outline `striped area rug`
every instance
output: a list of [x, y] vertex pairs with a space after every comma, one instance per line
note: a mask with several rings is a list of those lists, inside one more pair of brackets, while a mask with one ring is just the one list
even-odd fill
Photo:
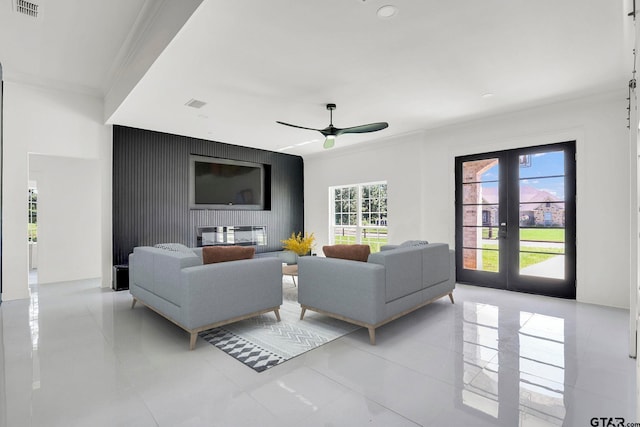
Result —
[[285, 361], [356, 330], [357, 326], [310, 311], [306, 311], [304, 320], [299, 319], [301, 310], [297, 300], [296, 289], [286, 288], [284, 294], [283, 304], [280, 309], [281, 322], [277, 322], [273, 312], [268, 313], [228, 325], [201, 332], [200, 337], [258, 372], [262, 372]]

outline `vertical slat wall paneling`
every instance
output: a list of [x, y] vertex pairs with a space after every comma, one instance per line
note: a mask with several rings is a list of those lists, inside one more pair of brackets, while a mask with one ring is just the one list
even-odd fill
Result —
[[[135, 246], [152, 245], [159, 243], [181, 243], [191, 247], [196, 246], [196, 228], [204, 226], [258, 225], [267, 227], [267, 245], [258, 247], [257, 252], [281, 250], [281, 240], [285, 239], [293, 232], [304, 231], [303, 207], [303, 162], [302, 157], [180, 136], [114, 125], [113, 159], [113, 264], [126, 264], [130, 253]], [[189, 154], [200, 155], [259, 163], [265, 165], [266, 183], [265, 210], [193, 210], [189, 208]]]

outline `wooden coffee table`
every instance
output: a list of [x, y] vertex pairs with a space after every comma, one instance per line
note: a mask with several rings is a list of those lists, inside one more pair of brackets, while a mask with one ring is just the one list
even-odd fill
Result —
[[283, 275], [288, 275], [292, 277], [294, 284], [294, 286], [297, 286], [296, 282], [296, 278], [298, 275], [298, 266], [299, 265], [296, 264], [292, 265], [283, 265], [282, 270]]

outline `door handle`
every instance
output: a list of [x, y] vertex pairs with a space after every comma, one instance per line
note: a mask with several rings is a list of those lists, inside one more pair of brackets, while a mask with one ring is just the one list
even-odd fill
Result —
[[498, 235], [498, 238], [502, 238], [503, 239], [507, 238], [507, 223], [503, 222], [504, 223], [500, 223]]

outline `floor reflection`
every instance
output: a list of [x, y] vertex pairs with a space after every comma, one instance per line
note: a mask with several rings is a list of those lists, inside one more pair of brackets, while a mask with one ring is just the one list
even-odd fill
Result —
[[498, 329], [499, 307], [483, 304], [464, 302], [463, 311], [463, 368], [464, 386], [462, 394], [462, 400], [464, 404], [487, 414], [495, 418], [499, 417], [499, 386], [497, 373], [487, 366], [489, 362], [494, 361], [495, 366], [499, 366], [498, 341], [499, 343]]
[[[499, 307], [487, 304], [464, 302], [463, 311], [462, 362], [463, 366], [461, 402], [466, 407], [482, 413], [492, 419], [500, 419], [500, 424], [526, 427], [537, 426], [562, 425], [566, 414], [564, 402], [565, 364], [565, 319], [528, 312], [519, 311], [519, 318], [513, 319], [514, 313], [501, 313]], [[511, 411], [516, 395], [518, 406], [518, 412]], [[511, 403], [501, 407], [501, 402]]]
[[38, 351], [39, 345], [39, 334], [40, 330], [39, 319], [40, 308], [39, 301], [39, 295], [37, 281], [29, 284], [30, 292], [29, 315], [29, 325], [31, 336], [33, 372], [32, 388], [35, 390], [40, 388], [40, 367]]

